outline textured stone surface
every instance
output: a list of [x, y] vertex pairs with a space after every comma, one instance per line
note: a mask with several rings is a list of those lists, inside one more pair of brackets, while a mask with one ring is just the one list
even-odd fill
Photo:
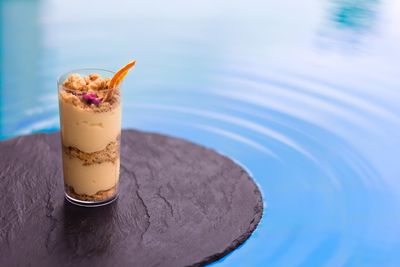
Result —
[[0, 266], [197, 266], [217, 260], [234, 249], [248, 238], [260, 220], [262, 212], [262, 200], [258, 188], [246, 172], [229, 159], [210, 150], [183, 140], [156, 134], [145, 133], [127, 129], [122, 133], [120, 198], [111, 205], [98, 208], [84, 208], [73, 206], [64, 200], [59, 134], [41, 134], [21, 137], [0, 143]]

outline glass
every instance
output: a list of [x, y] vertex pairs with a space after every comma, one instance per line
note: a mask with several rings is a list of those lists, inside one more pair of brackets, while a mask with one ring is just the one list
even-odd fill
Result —
[[[118, 188], [120, 164], [121, 107], [119, 87], [115, 92], [112, 98], [102, 102], [109, 89], [103, 87], [106, 82], [101, 80], [104, 78], [111, 78], [114, 73], [110, 71], [98, 69], [82, 69], [69, 72], [61, 76], [58, 81], [58, 93], [60, 117], [60, 125], [65, 193], [66, 199], [74, 204], [82, 206], [100, 206], [110, 203], [118, 197]], [[79, 74], [80, 76], [71, 77], [71, 74]]]

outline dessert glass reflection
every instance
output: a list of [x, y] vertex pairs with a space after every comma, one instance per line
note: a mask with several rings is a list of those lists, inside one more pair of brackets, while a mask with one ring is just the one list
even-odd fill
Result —
[[75, 204], [85, 206], [96, 206], [108, 204], [115, 200], [118, 194], [118, 187], [120, 168], [120, 146], [121, 124], [121, 98], [119, 86], [109, 88], [114, 72], [98, 69], [82, 69], [63, 74], [58, 81], [58, 92], [60, 116], [60, 125], [65, 193], [67, 200]]

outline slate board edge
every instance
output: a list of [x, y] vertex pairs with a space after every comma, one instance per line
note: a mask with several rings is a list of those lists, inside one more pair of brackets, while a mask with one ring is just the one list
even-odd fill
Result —
[[[202, 144], [187, 140], [183, 138], [157, 132], [152, 132], [139, 130], [135, 129], [128, 128], [122, 130], [125, 132], [139, 132], [152, 135], [156, 135], [161, 136], [180, 139], [193, 144], [204, 147], [207, 150], [211, 151], [228, 160], [239, 166], [242, 171], [247, 174], [248, 179], [253, 183], [255, 188], [254, 193], [258, 196], [260, 200], [255, 208], [255, 214], [249, 225], [249, 226], [245, 233], [240, 236], [234, 240], [232, 242], [224, 251], [213, 254], [198, 262], [188, 266], [188, 267], [192, 267], [203, 266], [208, 264], [213, 263], [221, 259], [231, 253], [237, 248], [243, 244], [252, 234], [258, 225], [262, 218], [264, 206], [263, 203], [263, 198], [260, 190], [257, 184], [254, 180], [250, 175], [248, 171], [244, 169], [240, 163], [221, 153], [217, 151]], [[38, 135], [47, 136], [51, 134], [56, 134], [60, 131], [52, 131], [45, 133], [36, 133], [20, 135], [3, 140], [0, 140], [0, 143], [6, 143], [16, 141], [21, 138], [25, 136]]]
[[230, 253], [234, 252], [234, 250], [243, 244], [252, 234], [258, 225], [262, 218], [263, 210], [264, 209], [263, 202], [263, 198], [260, 190], [257, 184], [254, 180], [250, 175], [248, 171], [244, 169], [240, 163], [221, 153], [212, 148], [206, 146], [183, 138], [170, 135], [162, 133], [155, 132], [143, 131], [135, 129], [128, 128], [122, 130], [126, 132], [132, 131], [135, 132], [140, 132], [153, 135], [157, 135], [162, 136], [181, 139], [189, 143], [195, 144], [215, 153], [239, 166], [247, 175], [249, 180], [254, 184], [255, 188], [255, 192], [259, 197], [260, 201], [255, 209], [257, 210], [246, 232], [233, 241], [231, 245], [230, 245], [223, 251], [209, 256], [203, 260], [188, 266], [189, 267], [194, 267], [203, 266], [214, 262], [226, 256]]

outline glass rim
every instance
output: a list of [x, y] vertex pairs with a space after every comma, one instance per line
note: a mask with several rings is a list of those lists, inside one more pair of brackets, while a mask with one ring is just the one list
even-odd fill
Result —
[[81, 69], [76, 69], [69, 71], [66, 72], [58, 76], [57, 82], [58, 86], [61, 82], [61, 79], [64, 77], [68, 76], [69, 74], [82, 72], [83, 71], [99, 71], [106, 72], [111, 74], [115, 74], [115, 72], [110, 70], [98, 68], [79, 68]]

